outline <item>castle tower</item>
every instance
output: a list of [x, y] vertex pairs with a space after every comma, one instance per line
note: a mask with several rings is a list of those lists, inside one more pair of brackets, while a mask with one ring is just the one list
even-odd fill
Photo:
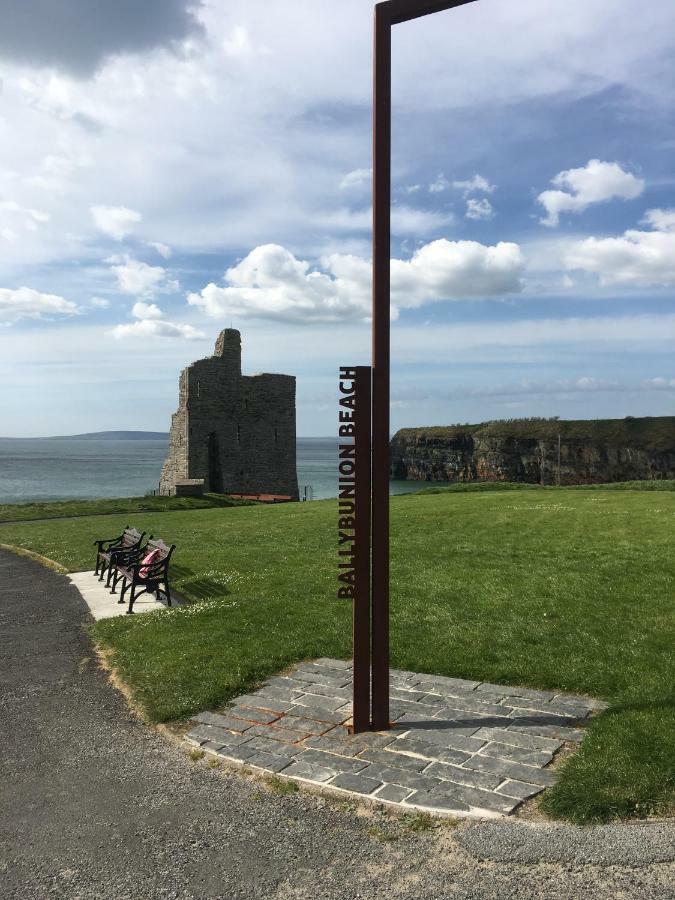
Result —
[[214, 356], [197, 361], [183, 370], [180, 377], [179, 406], [172, 418], [169, 454], [164, 464], [160, 481], [160, 494], [174, 495], [186, 487], [181, 482], [202, 482], [206, 492], [245, 494], [269, 494], [297, 499], [295, 378], [287, 375], [266, 374], [242, 377], [241, 362], [241, 335], [236, 329], [224, 329], [217, 338]]
[[234, 377], [240, 378], [242, 374], [241, 363], [241, 336], [239, 331], [235, 329], [225, 329], [220, 333], [216, 342], [214, 356], [221, 358], [223, 362], [223, 367], [227, 367]]

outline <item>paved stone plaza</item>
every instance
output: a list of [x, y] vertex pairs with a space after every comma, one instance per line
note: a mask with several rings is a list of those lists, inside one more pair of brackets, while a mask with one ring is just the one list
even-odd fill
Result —
[[496, 817], [511, 814], [519, 805], [555, 782], [555, 773], [547, 767], [565, 743], [577, 744], [583, 739], [583, 723], [590, 715], [605, 708], [603, 703], [585, 697], [393, 670], [391, 674], [391, 714], [394, 725], [389, 732], [350, 735], [352, 665], [341, 660], [320, 659], [297, 665], [289, 674], [270, 678], [258, 692], [238, 697], [223, 714], [207, 712], [198, 715], [186, 737], [187, 742], [224, 759], [285, 777], [405, 808], [439, 813]]

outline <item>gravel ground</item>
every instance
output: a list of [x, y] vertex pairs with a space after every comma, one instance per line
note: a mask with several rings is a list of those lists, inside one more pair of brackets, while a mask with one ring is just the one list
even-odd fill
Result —
[[265, 898], [271, 900], [348, 900], [385, 897], [406, 900], [541, 898], [548, 900], [636, 898], [643, 900], [675, 898], [675, 825], [667, 824], [615, 826], [585, 830], [514, 822], [441, 824], [430, 830], [413, 830], [409, 823], [358, 805], [350, 806], [304, 792], [280, 795], [265, 783], [191, 760], [185, 751], [135, 720], [97, 665], [82, 626], [88, 615], [84, 603], [67, 579], [28, 560], [0, 551], [0, 656], [2, 760], [0, 798], [0, 897], [27, 900], [51, 897], [150, 900], [157, 898]]

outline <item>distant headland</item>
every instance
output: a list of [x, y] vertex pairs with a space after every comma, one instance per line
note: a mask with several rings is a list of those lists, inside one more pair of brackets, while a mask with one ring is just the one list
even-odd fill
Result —
[[61, 440], [66, 441], [71, 440], [126, 441], [161, 441], [168, 442], [169, 434], [165, 432], [143, 431], [104, 431], [100, 432], [28, 438], [4, 437], [0, 439], [5, 440]]

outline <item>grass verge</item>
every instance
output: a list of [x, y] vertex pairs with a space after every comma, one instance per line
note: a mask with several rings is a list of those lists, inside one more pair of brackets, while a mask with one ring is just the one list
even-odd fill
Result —
[[152, 496], [87, 500], [71, 500], [9, 504], [0, 504], [0, 524], [4, 523], [59, 518], [67, 518], [100, 515], [131, 514], [154, 512], [185, 511], [251, 505], [251, 502], [235, 500], [222, 495], [207, 494], [202, 497], [170, 497]]
[[68, 569], [53, 560], [33, 551], [11, 544], [0, 543], [0, 550], [4, 550], [33, 560], [46, 567], [60, 574], [68, 574]]

